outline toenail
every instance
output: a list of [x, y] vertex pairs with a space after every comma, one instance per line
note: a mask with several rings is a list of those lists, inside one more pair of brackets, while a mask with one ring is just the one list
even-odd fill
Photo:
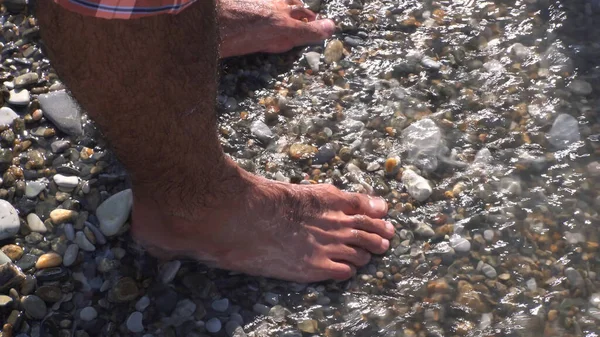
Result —
[[385, 211], [387, 207], [387, 203], [384, 199], [380, 198], [374, 198], [369, 200], [370, 207], [376, 211]]
[[395, 228], [391, 222], [387, 221], [386, 222], [386, 229], [391, 232], [394, 232], [395, 230]]
[[389, 240], [385, 239], [382, 239], [382, 245], [385, 250], [387, 250], [389, 247]]

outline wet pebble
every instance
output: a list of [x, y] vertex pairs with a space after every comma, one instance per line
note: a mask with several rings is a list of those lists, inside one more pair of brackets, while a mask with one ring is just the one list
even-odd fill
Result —
[[326, 46], [324, 53], [324, 59], [325, 63], [330, 64], [340, 61], [343, 55], [343, 43], [339, 40], [334, 39], [334, 40], [329, 41]]
[[20, 226], [20, 222], [17, 211], [8, 201], [4, 200], [0, 200], [0, 240], [11, 238], [16, 235], [19, 230]]
[[205, 327], [208, 332], [212, 333], [216, 333], [220, 331], [222, 327], [222, 325], [219, 319], [217, 318], [210, 318], [206, 323]]
[[495, 268], [490, 265], [486, 263], [484, 263], [481, 268], [482, 273], [488, 278], [493, 279], [497, 277], [497, 273]]
[[414, 198], [419, 201], [424, 201], [428, 199], [431, 195], [433, 191], [431, 186], [428, 181], [424, 178], [420, 176], [411, 169], [405, 169], [402, 174], [402, 181], [406, 188], [408, 193]]
[[36, 213], [29, 213], [26, 218], [29, 229], [34, 232], [41, 233], [45, 233], [47, 232], [47, 228], [43, 222]]
[[571, 81], [568, 86], [568, 89], [572, 92], [578, 95], [584, 96], [588, 95], [592, 93], [592, 86], [588, 82], [581, 80], [576, 79], [576, 80]]
[[450, 244], [453, 249], [458, 252], [468, 252], [471, 248], [471, 243], [466, 239], [458, 235], [453, 235], [450, 239]]
[[143, 320], [143, 314], [140, 312], [136, 311], [132, 313], [131, 313], [127, 319], [126, 321], [126, 325], [129, 331], [134, 333], [138, 333], [144, 331], [144, 328], [142, 320]]
[[135, 307], [135, 309], [140, 312], [143, 312], [150, 304], [150, 298], [147, 296], [143, 296], [136, 302]]
[[60, 224], [67, 222], [73, 219], [77, 216], [77, 212], [71, 210], [63, 209], [56, 209], [50, 212], [50, 218], [53, 224], [57, 225]]
[[38, 296], [34, 295], [26, 295], [21, 300], [21, 304], [23, 308], [29, 317], [36, 320], [40, 320], [45, 317], [47, 311], [47, 307], [44, 301], [39, 298]]
[[80, 314], [80, 318], [84, 321], [91, 321], [95, 319], [98, 315], [96, 309], [90, 306], [91, 307], [86, 307], [81, 310]]
[[577, 119], [567, 114], [560, 114], [555, 120], [548, 134], [548, 139], [551, 144], [555, 147], [559, 149], [566, 149], [571, 145], [575, 143], [580, 141], [580, 135], [578, 123]]
[[87, 238], [83, 232], [79, 231], [75, 234], [75, 238], [74, 243], [78, 245], [80, 249], [90, 252], [95, 251], [95, 247]]
[[218, 312], [226, 312], [229, 307], [229, 300], [226, 298], [222, 298], [224, 299], [221, 299], [213, 301], [211, 306], [213, 309], [214, 310]]
[[316, 52], [308, 52], [304, 54], [304, 56], [306, 61], [313, 72], [317, 72], [319, 71], [320, 61], [321, 54]]
[[53, 253], [49, 253], [41, 255], [36, 263], [36, 268], [38, 269], [42, 269], [56, 267], [61, 265], [63, 261], [62, 262], [62, 258], [59, 254], [51, 252]]
[[53, 178], [54, 182], [60, 187], [67, 189], [72, 189], [76, 187], [79, 183], [79, 178], [75, 176], [67, 176], [60, 174], [55, 174]]
[[63, 265], [67, 267], [71, 266], [76, 260], [78, 255], [79, 249], [79, 245], [74, 243], [69, 245], [66, 250], [63, 257]]
[[8, 107], [1, 107], [0, 110], [0, 125], [11, 125], [15, 119], [19, 117], [14, 110]]
[[261, 121], [255, 121], [251, 124], [250, 129], [252, 135], [262, 142], [266, 144], [268, 144], [273, 138], [273, 134], [271, 130], [266, 124]]
[[174, 260], [166, 263], [161, 267], [160, 273], [160, 277], [161, 281], [165, 284], [168, 284], [172, 282], [177, 274], [181, 266], [181, 262], [178, 260]]
[[9, 91], [9, 97], [7, 101], [10, 104], [18, 106], [25, 106], [29, 104], [30, 100], [30, 94], [28, 90], [24, 89], [14, 89]]

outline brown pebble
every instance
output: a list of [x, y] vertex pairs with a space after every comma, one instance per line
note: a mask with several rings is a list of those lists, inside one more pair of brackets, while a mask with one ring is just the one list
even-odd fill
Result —
[[54, 209], [50, 214], [50, 218], [53, 224], [57, 225], [60, 224], [67, 222], [77, 217], [77, 212], [71, 210], [61, 209]]
[[555, 321], [558, 316], [558, 311], [553, 309], [549, 311], [547, 316], [549, 321]]
[[44, 254], [40, 256], [36, 263], [36, 268], [38, 269], [42, 269], [56, 267], [60, 266], [62, 263], [62, 258], [59, 254], [52, 252], [50, 253]]
[[8, 256], [12, 261], [16, 261], [20, 259], [23, 254], [23, 249], [19, 246], [13, 244], [9, 244], [2, 247], [1, 250], [4, 254]]
[[13, 327], [11, 324], [7, 323], [6, 322], [3, 326], [2, 333], [1, 337], [12, 337], [13, 335]]

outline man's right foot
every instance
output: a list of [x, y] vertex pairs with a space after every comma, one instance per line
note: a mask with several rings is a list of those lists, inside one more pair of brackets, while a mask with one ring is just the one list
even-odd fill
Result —
[[[222, 190], [209, 196], [185, 196], [204, 200], [199, 204], [180, 199], [182, 208], [165, 207], [163, 201], [166, 196], [152, 196], [134, 187], [133, 235], [152, 252], [174, 256], [192, 257], [212, 266], [249, 274], [300, 282], [311, 282], [331, 279], [342, 280], [350, 278], [358, 268], [368, 263], [372, 254], [383, 254], [389, 247], [389, 240], [394, 234], [393, 224], [380, 219], [387, 214], [387, 203], [382, 199], [359, 194], [343, 192], [330, 185], [295, 185], [277, 182], [258, 177], [232, 166], [232, 176], [222, 182]], [[178, 204], [177, 200], [170, 200], [169, 205]]]

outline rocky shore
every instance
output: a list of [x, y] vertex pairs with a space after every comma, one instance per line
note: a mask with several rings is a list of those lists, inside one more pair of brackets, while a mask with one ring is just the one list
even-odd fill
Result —
[[0, 84], [0, 321], [1, 337], [76, 336], [228, 336], [232, 337], [371, 336], [423, 337], [464, 336], [598, 336], [600, 332], [600, 214], [600, 26], [600, 3], [593, 1], [472, 1], [310, 0], [307, 5], [336, 21], [339, 30], [331, 40], [281, 55], [256, 55], [223, 61], [219, 106], [219, 131], [225, 151], [245, 169], [276, 180], [302, 184], [329, 183], [346, 190], [384, 196], [390, 205], [388, 217], [398, 229], [388, 254], [376, 257], [352, 279], [341, 283], [298, 284], [245, 276], [205, 267], [193, 261], [156, 261], [131, 239], [128, 232], [132, 196], [126, 176], [94, 125], [72, 100], [39, 47], [39, 29], [22, 0], [5, 0], [2, 10]]

